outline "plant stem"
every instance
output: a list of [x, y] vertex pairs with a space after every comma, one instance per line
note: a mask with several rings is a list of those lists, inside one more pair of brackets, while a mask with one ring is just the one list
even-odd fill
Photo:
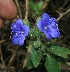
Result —
[[18, 0], [15, 0], [16, 5], [18, 10], [19, 16], [22, 20], [22, 15], [21, 10], [19, 5]]
[[26, 0], [26, 7], [25, 18], [23, 19], [27, 20], [28, 18], [29, 6], [29, 0]]
[[23, 62], [23, 67], [21, 68], [25, 68], [26, 67], [28, 58], [31, 51], [32, 47], [30, 44], [26, 54], [25, 58]]

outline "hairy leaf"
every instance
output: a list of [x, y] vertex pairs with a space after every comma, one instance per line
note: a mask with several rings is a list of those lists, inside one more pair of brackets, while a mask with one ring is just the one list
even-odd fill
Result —
[[70, 50], [68, 48], [57, 46], [51, 46], [51, 47], [47, 49], [49, 51], [55, 54], [64, 58], [68, 58], [67, 54], [70, 54]]
[[45, 66], [48, 71], [49, 72], [61, 72], [58, 62], [55, 58], [47, 54], [45, 64]]
[[34, 66], [35, 67], [37, 67], [39, 64], [42, 56], [42, 52], [40, 50], [36, 51], [35, 50], [33, 47], [31, 54], [31, 59]]
[[29, 56], [27, 63], [27, 68], [30, 69], [34, 67], [31, 60], [31, 56]]

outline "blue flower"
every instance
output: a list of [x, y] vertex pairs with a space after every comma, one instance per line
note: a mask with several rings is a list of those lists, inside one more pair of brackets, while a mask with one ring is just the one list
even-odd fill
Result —
[[40, 31], [44, 32], [44, 33], [48, 39], [52, 39], [52, 36], [54, 38], [58, 38], [60, 36], [60, 32], [59, 31], [57, 22], [55, 18], [51, 17], [46, 13], [43, 13], [42, 18], [38, 21], [37, 26], [38, 27]]
[[12, 42], [13, 44], [17, 44], [22, 46], [24, 44], [25, 36], [27, 36], [29, 32], [29, 27], [23, 23], [24, 22], [20, 19], [16, 20], [18, 21], [12, 23], [11, 26], [11, 30], [12, 38]]

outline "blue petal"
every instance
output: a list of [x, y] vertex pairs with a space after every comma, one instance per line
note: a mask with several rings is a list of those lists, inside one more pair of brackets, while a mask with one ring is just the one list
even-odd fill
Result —
[[60, 33], [58, 29], [56, 28], [52, 28], [50, 32], [51, 36], [54, 38], [58, 38], [60, 35]]
[[17, 25], [19, 25], [23, 26], [23, 22], [22, 19], [18, 19], [16, 22]]
[[57, 27], [57, 23], [56, 19], [54, 19], [53, 17], [49, 19], [48, 27], [50, 28], [53, 27]]
[[44, 33], [48, 39], [52, 39], [52, 37], [49, 30], [45, 31], [44, 32]]
[[15, 24], [17, 23], [12, 23], [11, 25], [11, 29], [13, 32], [16, 31], [20, 31], [20, 28]]
[[43, 33], [43, 29], [44, 30], [40, 19], [37, 24], [37, 26]]
[[23, 26], [24, 24], [22, 20], [23, 19], [18, 19], [16, 22], [16, 26], [19, 27], [19, 28], [22, 32], [24, 30]]
[[42, 23], [43, 25], [47, 25], [50, 18], [50, 17], [47, 13], [43, 13], [42, 18]]
[[14, 26], [17, 24], [13, 22], [11, 25], [11, 30], [14, 31]]
[[49, 20], [50, 16], [46, 13], [43, 13], [42, 18], [42, 20], [47, 20], [45, 21]]
[[13, 35], [12, 38], [12, 42], [13, 44], [17, 44], [21, 46], [24, 44], [25, 36], [19, 35]]
[[11, 27], [14, 27], [16, 23], [13, 22], [11, 25]]
[[26, 25], [23, 26], [24, 32], [24, 36], [27, 36], [29, 32], [29, 27]]
[[21, 31], [20, 30], [18, 26], [17, 27], [15, 23], [12, 23], [11, 25], [11, 29], [12, 35], [16, 35], [17, 34], [15, 33], [20, 34]]

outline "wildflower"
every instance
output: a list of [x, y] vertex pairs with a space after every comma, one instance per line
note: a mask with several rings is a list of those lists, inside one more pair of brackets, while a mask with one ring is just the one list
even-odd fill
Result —
[[24, 44], [25, 36], [27, 36], [29, 32], [29, 27], [23, 23], [24, 22], [20, 19], [16, 20], [18, 21], [12, 23], [11, 26], [11, 30], [12, 38], [12, 42], [13, 44], [17, 44], [22, 46]]
[[40, 31], [44, 32], [44, 33], [48, 39], [52, 39], [52, 36], [54, 38], [58, 38], [60, 36], [60, 32], [59, 31], [57, 22], [55, 18], [51, 17], [46, 13], [43, 13], [42, 18], [38, 21], [37, 26], [40, 30]]

